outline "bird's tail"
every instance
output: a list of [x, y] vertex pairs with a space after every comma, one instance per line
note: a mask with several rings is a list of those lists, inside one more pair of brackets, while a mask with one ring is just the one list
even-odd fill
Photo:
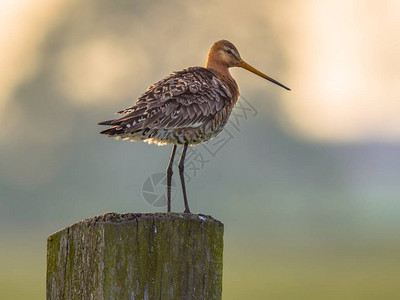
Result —
[[107, 120], [109, 121], [103, 121], [96, 124], [98, 125], [114, 125], [113, 122], [115, 120]]
[[118, 132], [115, 127], [111, 127], [113, 128], [109, 128], [100, 132], [100, 134], [111, 135], [109, 136], [117, 134]]
[[99, 122], [98, 125], [100, 125], [113, 126], [109, 128], [100, 132], [100, 134], [112, 135], [119, 134], [123, 132], [123, 128], [119, 126], [121, 122], [117, 119], [118, 120], [110, 120]]

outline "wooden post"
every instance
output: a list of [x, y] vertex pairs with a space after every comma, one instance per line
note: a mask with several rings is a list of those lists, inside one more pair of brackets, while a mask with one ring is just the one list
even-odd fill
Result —
[[209, 216], [202, 215], [171, 213], [142, 214], [138, 213], [121, 214], [107, 213], [103, 215], [81, 221], [49, 236], [47, 243], [47, 299], [177, 299], [221, 299], [222, 288], [223, 224]]

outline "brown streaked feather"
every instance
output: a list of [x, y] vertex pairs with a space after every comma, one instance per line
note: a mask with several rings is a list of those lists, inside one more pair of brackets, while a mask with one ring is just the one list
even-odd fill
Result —
[[[190, 139], [188, 143], [196, 143], [208, 140], [220, 132], [226, 123], [230, 113], [239, 96], [236, 82], [232, 79], [225, 82], [219, 79], [216, 73], [209, 69], [198, 67], [193, 67], [172, 74], [149, 87], [147, 91], [139, 98], [134, 105], [117, 113], [124, 115], [117, 119], [98, 123], [102, 125], [108, 125], [113, 126], [101, 132], [110, 136], [135, 140], [157, 139], [158, 144], [171, 143], [179, 144]], [[221, 127], [219, 131], [199, 134], [213, 127]], [[223, 110], [227, 105], [230, 109]], [[176, 131], [169, 134], [168, 131]]]

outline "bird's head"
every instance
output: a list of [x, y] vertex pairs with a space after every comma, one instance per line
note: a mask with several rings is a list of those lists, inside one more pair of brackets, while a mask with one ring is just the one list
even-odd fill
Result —
[[215, 43], [210, 50], [208, 56], [208, 62], [213, 61], [228, 68], [238, 66], [242, 60], [238, 51], [236, 47], [230, 42], [226, 40], [220, 40]]
[[209, 52], [206, 64], [206, 67], [209, 68], [218, 70], [219, 69], [227, 69], [231, 67], [240, 67], [245, 69], [255, 74], [276, 84], [290, 91], [290, 89], [277, 81], [259, 71], [245, 62], [241, 57], [236, 47], [230, 42], [226, 40], [221, 40], [216, 42], [215, 42]]

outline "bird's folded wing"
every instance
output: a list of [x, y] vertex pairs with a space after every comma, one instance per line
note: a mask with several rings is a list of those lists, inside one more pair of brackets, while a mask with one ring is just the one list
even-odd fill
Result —
[[232, 98], [229, 88], [221, 81], [217, 78], [213, 72], [207, 69], [199, 67], [194, 67], [178, 72], [176, 72], [149, 87], [147, 91], [138, 99], [134, 105], [117, 113], [125, 115], [117, 119], [103, 122], [104, 125], [112, 125], [116, 131], [121, 131], [126, 133], [138, 131], [148, 128], [170, 129], [177, 128], [198, 127], [221, 111]]

